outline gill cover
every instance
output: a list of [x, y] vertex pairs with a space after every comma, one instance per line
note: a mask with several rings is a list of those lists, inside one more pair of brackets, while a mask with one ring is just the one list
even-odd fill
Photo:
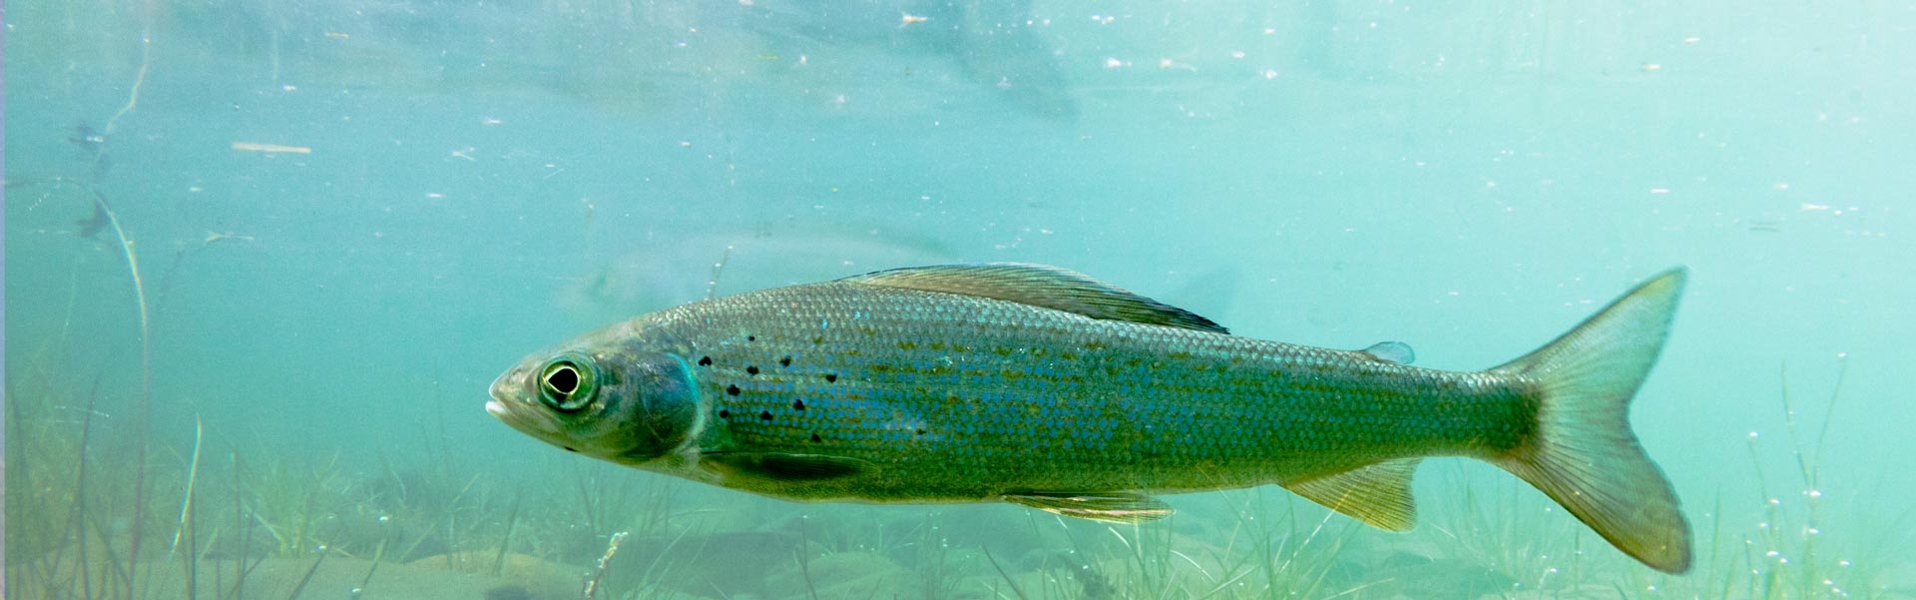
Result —
[[576, 451], [617, 463], [638, 465], [668, 454], [695, 435], [701, 426], [698, 395], [689, 366], [676, 355], [658, 352], [638, 351], [605, 353], [597, 359], [578, 353], [564, 353], [548, 361], [535, 376], [541, 402], [558, 412]]

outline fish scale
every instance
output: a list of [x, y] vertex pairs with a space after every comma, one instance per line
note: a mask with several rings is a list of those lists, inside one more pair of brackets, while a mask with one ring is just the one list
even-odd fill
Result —
[[1420, 459], [1461, 455], [1493, 463], [1539, 488], [1617, 547], [1653, 568], [1680, 573], [1690, 565], [1689, 531], [1670, 484], [1629, 432], [1627, 406], [1654, 363], [1667, 334], [1685, 273], [1675, 269], [1643, 283], [1552, 343], [1504, 365], [1482, 371], [1450, 372], [1410, 366], [1408, 346], [1389, 342], [1355, 352], [1239, 337], [1204, 318], [1052, 266], [993, 264], [902, 269], [703, 301], [648, 314], [535, 354], [495, 380], [487, 410], [523, 432], [573, 452], [721, 486], [792, 500], [891, 502], [1008, 501], [1069, 516], [1123, 522], [1163, 518], [1172, 508], [1150, 495], [1277, 484], [1327, 507], [1381, 528], [1404, 531], [1416, 521], [1409, 481]]
[[[1016, 489], [1144, 489], [1168, 491], [1287, 481], [1397, 458], [1513, 446], [1518, 432], [1507, 426], [1526, 411], [1511, 382], [1471, 373], [1451, 373], [1382, 362], [1364, 355], [1169, 327], [1093, 319], [1056, 310], [949, 294], [831, 282], [721, 299], [659, 314], [663, 328], [713, 361], [694, 372], [705, 397], [716, 398], [733, 445], [765, 451], [830, 454], [912, 469], [913, 477], [885, 480], [898, 489], [864, 488], [873, 496], [921, 497], [921, 479], [939, 480], [951, 500], [991, 498]], [[1199, 472], [1189, 467], [1221, 461], [1231, 466]], [[718, 331], [703, 324], [720, 318], [735, 325]], [[789, 355], [791, 367], [776, 366]]]

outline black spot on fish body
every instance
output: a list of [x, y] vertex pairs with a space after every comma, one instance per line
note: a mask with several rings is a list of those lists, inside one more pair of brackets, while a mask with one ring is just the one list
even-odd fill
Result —
[[700, 359], [697, 364], [700, 366], [710, 366], [714, 363], [708, 355]]
[[735, 385], [728, 385], [725, 391], [729, 395], [734, 396], [738, 396], [742, 393], [739, 387]]
[[801, 411], [805, 410], [806, 406], [802, 399], [794, 400], [793, 406], [794, 410]]
[[730, 414], [729, 410], [721, 409], [718, 414], [719, 414], [720, 418], [725, 419], [730, 419]]
[[813, 433], [810, 437], [810, 441], [815, 443], [823, 441], [822, 439], [817, 433]]
[[793, 360], [791, 356], [783, 356], [779, 362], [781, 367], [790, 367]]
[[829, 373], [824, 375], [825, 380], [829, 383], [835, 383], [839, 377], [835, 374]]
[[750, 375], [757, 375], [760, 371], [758, 367], [754, 366], [747, 366], [746, 372]]
[[746, 337], [746, 341], [751, 342], [755, 342], [756, 340], [756, 336], [754, 335], [749, 335]]
[[760, 419], [766, 421], [770, 421], [773, 419], [773, 415], [768, 411], [762, 411], [759, 416]]

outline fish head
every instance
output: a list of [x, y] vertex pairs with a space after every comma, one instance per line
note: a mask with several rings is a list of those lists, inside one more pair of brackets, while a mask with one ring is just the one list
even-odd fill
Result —
[[566, 450], [625, 465], [641, 466], [692, 446], [704, 424], [700, 398], [689, 364], [676, 354], [655, 350], [635, 339], [609, 344], [577, 343], [528, 357], [497, 378], [491, 386], [486, 411], [519, 431]]

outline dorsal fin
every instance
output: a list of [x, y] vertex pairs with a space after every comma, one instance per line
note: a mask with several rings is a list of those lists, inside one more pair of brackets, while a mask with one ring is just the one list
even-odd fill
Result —
[[1412, 475], [1421, 458], [1407, 458], [1386, 461], [1331, 475], [1303, 481], [1284, 483], [1283, 487], [1320, 505], [1378, 528], [1391, 531], [1408, 531], [1415, 525], [1415, 509], [1410, 487]]
[[1202, 316], [1126, 291], [1075, 272], [1051, 266], [1015, 263], [988, 263], [969, 265], [949, 265], [894, 269], [845, 278], [842, 282], [893, 287], [982, 297], [1065, 311], [1093, 318], [1175, 327], [1224, 334], [1230, 333], [1225, 328]]

